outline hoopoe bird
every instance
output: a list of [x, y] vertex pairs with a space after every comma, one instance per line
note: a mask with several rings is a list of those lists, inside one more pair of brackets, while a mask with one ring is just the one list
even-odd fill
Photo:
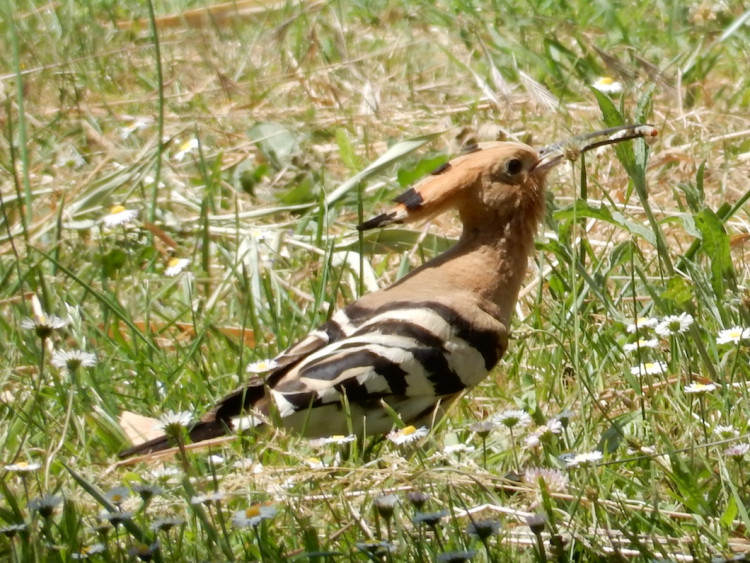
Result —
[[[437, 419], [458, 396], [480, 383], [496, 365], [507, 348], [510, 322], [534, 245], [534, 237], [545, 210], [545, 184], [548, 171], [566, 159], [574, 159], [589, 149], [640, 137], [655, 137], [658, 131], [650, 125], [630, 125], [592, 133], [539, 149], [515, 142], [495, 142], [469, 148], [465, 153], [443, 165], [395, 199], [396, 207], [357, 226], [362, 231], [392, 224], [426, 220], [451, 209], [457, 210], [463, 227], [460, 239], [452, 248], [409, 273], [388, 288], [365, 295], [332, 315], [331, 319], [275, 358], [274, 367], [265, 377], [256, 377], [221, 401], [188, 430], [191, 441], [197, 442], [220, 436], [245, 426], [245, 421], [275, 421], [310, 438], [346, 434], [369, 435], [386, 433], [393, 428], [392, 411], [399, 415], [404, 424], [421, 425]], [[172, 446], [164, 435], [121, 452], [121, 457], [158, 451]]]

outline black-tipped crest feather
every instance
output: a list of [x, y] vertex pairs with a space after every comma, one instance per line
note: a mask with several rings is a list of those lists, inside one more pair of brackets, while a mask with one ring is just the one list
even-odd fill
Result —
[[358, 225], [356, 230], [364, 231], [385, 226], [389, 224], [397, 222], [392, 218], [396, 215], [393, 213], [383, 213]]
[[421, 207], [424, 201], [422, 195], [413, 188], [410, 188], [392, 200], [395, 202], [403, 204], [407, 210], [412, 211]]

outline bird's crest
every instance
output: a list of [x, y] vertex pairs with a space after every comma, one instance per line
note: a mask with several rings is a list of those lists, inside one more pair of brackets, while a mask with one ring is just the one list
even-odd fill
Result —
[[533, 155], [535, 171], [545, 172], [564, 159], [575, 160], [583, 153], [598, 147], [640, 137], [649, 140], [658, 134], [657, 129], [649, 125], [627, 125], [578, 136], [537, 149], [520, 143], [494, 142], [472, 145], [456, 158], [441, 165], [430, 174], [392, 200], [397, 204], [390, 210], [360, 224], [356, 229], [363, 231], [398, 223], [426, 220], [445, 211], [449, 207], [453, 207], [456, 196], [466, 188], [480, 180], [482, 175], [494, 165], [506, 159], [513, 159], [514, 155]]
[[441, 213], [451, 206], [455, 196], [468, 186], [476, 183], [492, 163], [507, 157], [517, 150], [534, 151], [529, 147], [520, 143], [492, 142], [479, 145], [473, 145], [461, 155], [437, 168], [427, 176], [392, 200], [398, 204], [389, 211], [360, 224], [357, 228], [362, 231], [385, 226], [390, 224], [425, 220]]

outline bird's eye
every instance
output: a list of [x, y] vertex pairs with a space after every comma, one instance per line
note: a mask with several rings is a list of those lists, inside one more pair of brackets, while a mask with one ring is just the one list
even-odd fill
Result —
[[505, 166], [506, 172], [510, 175], [515, 175], [521, 172], [523, 168], [523, 164], [522, 161], [516, 158], [514, 158], [507, 161]]

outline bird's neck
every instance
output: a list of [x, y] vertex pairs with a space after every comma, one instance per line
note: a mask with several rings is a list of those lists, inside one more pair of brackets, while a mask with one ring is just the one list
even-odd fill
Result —
[[402, 280], [402, 284], [415, 289], [421, 288], [425, 291], [471, 293], [488, 305], [489, 312], [508, 327], [527, 268], [528, 258], [532, 252], [536, 222], [520, 221], [518, 215], [505, 223], [466, 225], [458, 243], [447, 252], [427, 263]]

